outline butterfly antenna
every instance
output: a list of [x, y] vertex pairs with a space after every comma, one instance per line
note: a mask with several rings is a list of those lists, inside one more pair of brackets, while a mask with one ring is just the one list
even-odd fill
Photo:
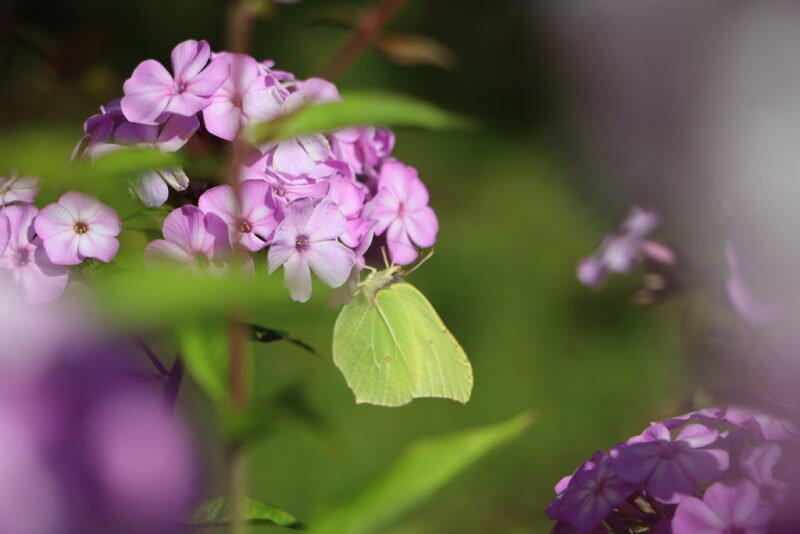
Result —
[[388, 269], [391, 267], [391, 263], [390, 263], [387, 255], [386, 248], [382, 246], [381, 249], [382, 256], [385, 264], [386, 269]]
[[408, 270], [404, 272], [404, 277], [412, 273], [433, 256], [434, 248], [430, 248], [422, 258], [414, 265]]

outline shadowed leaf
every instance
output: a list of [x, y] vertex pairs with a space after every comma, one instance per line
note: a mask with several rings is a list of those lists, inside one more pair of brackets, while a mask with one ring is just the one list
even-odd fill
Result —
[[[290, 514], [270, 504], [258, 500], [247, 498], [245, 505], [244, 518], [253, 525], [279, 526], [297, 530], [304, 530], [305, 526]], [[225, 526], [229, 524], [231, 519], [230, 512], [230, 503], [228, 497], [214, 497], [201, 502], [195, 509], [187, 524], [198, 527]]]
[[472, 122], [466, 118], [456, 114], [442, 110], [431, 104], [411, 97], [384, 92], [353, 92], [344, 94], [342, 101], [305, 106], [297, 111], [272, 121], [251, 124], [245, 130], [244, 137], [258, 146], [266, 141], [287, 139], [306, 134], [330, 131], [346, 127], [369, 125], [396, 127], [404, 126], [438, 130], [451, 129], [465, 129], [473, 127]]
[[390, 466], [380, 475], [350, 495], [324, 509], [313, 523], [313, 534], [364, 534], [383, 531], [386, 526], [420, 504], [437, 490], [488, 452], [518, 436], [531, 425], [533, 418], [528, 412], [501, 423], [472, 429], [441, 437], [422, 440], [412, 445]]

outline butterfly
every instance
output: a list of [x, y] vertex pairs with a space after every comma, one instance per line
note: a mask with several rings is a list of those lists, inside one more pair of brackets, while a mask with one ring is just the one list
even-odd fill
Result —
[[333, 336], [333, 361], [343, 374], [358, 403], [367, 403], [384, 406], [401, 406], [421, 397], [438, 397], [452, 399], [465, 404], [470, 398], [473, 382], [472, 368], [465, 352], [424, 295], [401, 277], [405, 274], [399, 266], [391, 266], [384, 270], [372, 272], [359, 286], [351, 301], [342, 308], [335, 325]]

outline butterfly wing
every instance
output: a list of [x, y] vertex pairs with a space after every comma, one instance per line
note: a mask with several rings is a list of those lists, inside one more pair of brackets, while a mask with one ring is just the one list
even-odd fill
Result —
[[440, 397], [465, 402], [469, 399], [472, 386], [472, 370], [465, 353], [426, 298], [409, 283], [397, 282], [375, 292], [359, 291], [350, 303], [342, 309], [334, 329], [333, 360], [342, 372], [358, 403], [368, 403], [386, 406], [399, 406], [419, 397]]

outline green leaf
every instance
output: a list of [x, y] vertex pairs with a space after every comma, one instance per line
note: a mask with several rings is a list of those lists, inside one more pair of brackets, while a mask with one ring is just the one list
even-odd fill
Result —
[[449, 129], [464, 129], [473, 127], [472, 122], [464, 117], [440, 109], [431, 104], [407, 96], [381, 92], [351, 92], [343, 95], [343, 101], [304, 106], [297, 111], [272, 121], [251, 124], [245, 131], [245, 137], [257, 146], [268, 141], [286, 139], [306, 134], [325, 132], [345, 127], [369, 125], [377, 125], [395, 127], [404, 126], [438, 130]]
[[[290, 514], [270, 504], [257, 500], [248, 498], [245, 504], [244, 518], [253, 525], [279, 526], [302, 531], [306, 527]], [[230, 503], [228, 497], [215, 497], [203, 501], [196, 507], [190, 518], [186, 523], [192, 526], [202, 527], [225, 526], [231, 522], [230, 511]]]
[[229, 345], [227, 329], [219, 326], [214, 323], [182, 326], [176, 331], [182, 356], [186, 369], [198, 384], [211, 398], [217, 406], [227, 406], [228, 362], [227, 356]]
[[297, 346], [311, 353], [316, 355], [316, 352], [313, 347], [301, 340], [291, 337], [288, 332], [281, 330], [269, 328], [253, 324], [247, 326], [249, 326], [251, 330], [253, 340], [260, 343], [268, 343], [276, 341], [284, 340]]
[[398, 274], [399, 268], [394, 267], [369, 275], [348, 304], [342, 308], [335, 324], [333, 338], [333, 360], [343, 374], [358, 403], [369, 403], [384, 406], [399, 406], [421, 397], [438, 397], [452, 399], [463, 403], [469, 400], [473, 383], [472, 369], [465, 353], [426, 298], [415, 288], [401, 279]]
[[296, 306], [290, 301], [279, 276], [250, 275], [230, 272], [226, 273], [195, 272], [187, 268], [170, 268], [138, 270], [121, 273], [101, 284], [92, 286], [94, 300], [108, 321], [133, 327], [157, 327], [165, 324], [191, 324], [199, 320], [211, 320], [229, 317], [231, 309], [262, 312], [261, 317], [273, 312], [278, 321], [276, 307], [281, 306], [282, 316], [299, 315], [303, 312], [309, 313], [309, 307]]
[[432, 495], [435, 491], [491, 450], [513, 439], [529, 427], [534, 417], [528, 413], [523, 413], [507, 421], [497, 424], [473, 429], [442, 437], [420, 441], [413, 445], [383, 473], [351, 495], [325, 508], [312, 523], [314, 534], [364, 534], [383, 531], [388, 524], [398, 519]]

